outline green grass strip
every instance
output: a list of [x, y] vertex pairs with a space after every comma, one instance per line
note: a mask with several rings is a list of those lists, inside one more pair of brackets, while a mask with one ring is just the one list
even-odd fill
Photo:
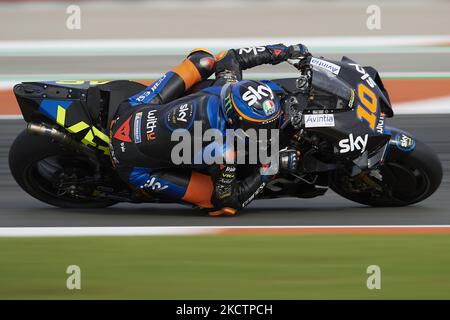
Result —
[[[22, 298], [39, 299], [91, 299], [95, 298], [128, 299], [423, 299], [450, 299], [450, 235], [286, 235], [242, 236], [105, 237], [65, 238], [0, 238], [0, 299]], [[66, 290], [67, 265], [78, 265], [81, 269], [81, 290]], [[366, 269], [370, 265], [381, 266], [381, 290], [368, 290], [366, 284], [367, 276]]]

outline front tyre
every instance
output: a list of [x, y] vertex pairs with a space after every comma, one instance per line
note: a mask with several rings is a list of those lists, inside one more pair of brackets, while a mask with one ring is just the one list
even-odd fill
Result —
[[[70, 193], [70, 187], [60, 188], [65, 183], [64, 179], [69, 179], [73, 181], [85, 179], [93, 175], [93, 166], [88, 159], [79, 154], [67, 149], [62, 145], [52, 141], [49, 137], [30, 135], [25, 129], [15, 140], [10, 148], [9, 157], [9, 164], [12, 175], [21, 188], [33, 197], [43, 202], [57, 207], [68, 208], [101, 208], [111, 206], [117, 202], [103, 199], [95, 199], [95, 197], [81, 197]], [[90, 186], [86, 184], [86, 190]]]
[[405, 206], [420, 202], [432, 195], [441, 184], [443, 173], [441, 162], [435, 152], [429, 146], [417, 140], [415, 147], [412, 151], [399, 150], [394, 143], [390, 145], [389, 153], [383, 165], [368, 173], [363, 173], [353, 177], [337, 172], [333, 175], [331, 187], [334, 191], [345, 198], [362, 204], [379, 207], [388, 207]]

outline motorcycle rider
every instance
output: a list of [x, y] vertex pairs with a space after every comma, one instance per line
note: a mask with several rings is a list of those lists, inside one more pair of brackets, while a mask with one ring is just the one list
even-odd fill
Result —
[[[207, 49], [194, 49], [182, 63], [162, 76], [143, 91], [122, 102], [110, 127], [112, 162], [122, 179], [147, 196], [157, 195], [158, 199], [167, 199], [173, 202], [181, 202], [193, 204], [208, 211], [210, 215], [232, 215], [252, 201], [255, 196], [261, 191], [272, 176], [268, 171], [268, 163], [258, 163], [243, 178], [236, 169], [235, 156], [224, 144], [219, 148], [223, 162], [207, 165], [203, 163], [175, 164], [172, 160], [172, 152], [176, 143], [172, 141], [171, 136], [176, 129], [188, 130], [192, 134], [194, 121], [201, 123], [204, 129], [217, 129], [224, 133], [226, 129], [269, 129], [278, 127], [281, 113], [281, 106], [276, 94], [278, 89], [274, 83], [242, 80], [242, 70], [263, 64], [276, 64], [289, 60], [293, 65], [310, 55], [306, 47], [300, 44], [287, 47], [281, 44], [235, 49], [221, 52], [215, 58]], [[288, 170], [294, 170], [297, 162], [297, 153], [285, 150], [279, 153]], [[211, 86], [186, 95], [194, 85], [209, 78], [214, 72], [216, 79]], [[203, 150], [213, 143], [202, 142]]]

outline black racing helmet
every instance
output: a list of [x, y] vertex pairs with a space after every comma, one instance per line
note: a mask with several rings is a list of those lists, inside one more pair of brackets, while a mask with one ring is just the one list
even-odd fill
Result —
[[240, 128], [244, 130], [251, 128], [258, 129], [262, 128], [267, 129], [277, 128], [279, 118], [281, 114], [281, 109], [279, 100], [268, 85], [262, 82], [258, 81], [243, 80], [238, 82], [226, 85], [222, 90], [221, 96], [222, 100], [221, 106], [226, 117], [227, 122], [235, 128]]

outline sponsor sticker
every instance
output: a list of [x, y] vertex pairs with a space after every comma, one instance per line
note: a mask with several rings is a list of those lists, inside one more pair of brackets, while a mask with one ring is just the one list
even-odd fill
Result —
[[254, 86], [248, 86], [246, 91], [242, 94], [242, 98], [250, 107], [264, 98], [270, 97], [270, 99], [274, 99], [274, 95], [272, 91], [268, 86], [264, 85], [259, 85], [255, 88]]
[[167, 78], [167, 74], [164, 74], [161, 78], [156, 81], [149, 87], [142, 92], [136, 97], [136, 96], [129, 98], [132, 102], [134, 100], [135, 102], [139, 104], [143, 103], [147, 103], [151, 101], [152, 98], [153, 100], [153, 96], [152, 94], [156, 92], [159, 87]]
[[318, 127], [333, 127], [335, 126], [335, 122], [334, 115], [332, 114], [313, 114], [309, 115], [304, 115], [305, 119], [305, 128]]
[[142, 185], [139, 187], [142, 189], [150, 190], [155, 191], [160, 191], [164, 190], [168, 188], [168, 185], [165, 185], [160, 182], [156, 177], [152, 176], [150, 176], [152, 177], [148, 180]]
[[118, 129], [115, 133], [113, 137], [118, 140], [125, 142], [131, 142], [130, 135], [130, 124], [131, 116], [127, 118], [127, 119]]
[[238, 52], [239, 52], [239, 55], [243, 55], [241, 54], [246, 53], [248, 54], [252, 53], [255, 55], [256, 55], [260, 52], [262, 52], [266, 50], [267, 49], [263, 46], [255, 46], [251, 47], [245, 48], [240, 48]]
[[312, 58], [310, 62], [310, 65], [312, 65], [328, 71], [336, 75], [338, 75], [341, 67], [333, 63], [320, 59], [316, 58]]
[[152, 92], [148, 90], [146, 91], [145, 91], [138, 97], [136, 99], [137, 102], [144, 102], [147, 97], [152, 93]]
[[170, 110], [167, 114], [166, 119], [166, 123], [168, 127], [171, 131], [178, 129], [189, 129], [193, 122], [195, 114], [195, 107], [193, 103], [189, 102], [190, 103], [185, 103], [176, 106]]
[[352, 152], [356, 150], [360, 151], [361, 155], [365, 151], [367, 146], [368, 140], [368, 133], [363, 136], [356, 136], [356, 138], [351, 134], [350, 134], [348, 139], [344, 139], [339, 141], [340, 153], [345, 153]]
[[350, 63], [347, 65], [354, 66], [357, 71], [361, 74], [362, 74], [361, 79], [361, 80], [366, 81], [366, 82], [371, 88], [375, 88], [376, 84], [376, 83], [365, 70], [364, 68], [357, 64], [353, 63]]
[[110, 142], [109, 144], [110, 154], [112, 162], [114, 167], [118, 164], [119, 164], [119, 162], [116, 156], [115, 151], [112, 144]]
[[415, 147], [416, 143], [414, 139], [410, 136], [404, 133], [400, 133], [396, 135], [395, 140], [399, 149], [403, 151], [408, 152], [412, 151]]
[[139, 113], [136, 113], [134, 121], [134, 142], [137, 144], [142, 142], [141, 135], [141, 128], [142, 116], [142, 112], [137, 112]]
[[164, 74], [161, 78], [152, 84], [151, 88], [151, 92], [155, 92], [163, 81], [164, 81], [165, 78], [166, 80], [167, 74]]
[[385, 118], [384, 114], [381, 114], [377, 125], [376, 127], [376, 131], [380, 134], [383, 134], [384, 132], [385, 122]]
[[147, 140], [149, 141], [154, 140], [156, 139], [156, 135], [155, 130], [157, 126], [158, 120], [158, 119], [156, 116], [156, 110], [150, 110], [147, 115], [146, 126], [146, 132]]
[[266, 184], [264, 181], [255, 192], [242, 204], [242, 207], [246, 207], [258, 194], [262, 192]]

